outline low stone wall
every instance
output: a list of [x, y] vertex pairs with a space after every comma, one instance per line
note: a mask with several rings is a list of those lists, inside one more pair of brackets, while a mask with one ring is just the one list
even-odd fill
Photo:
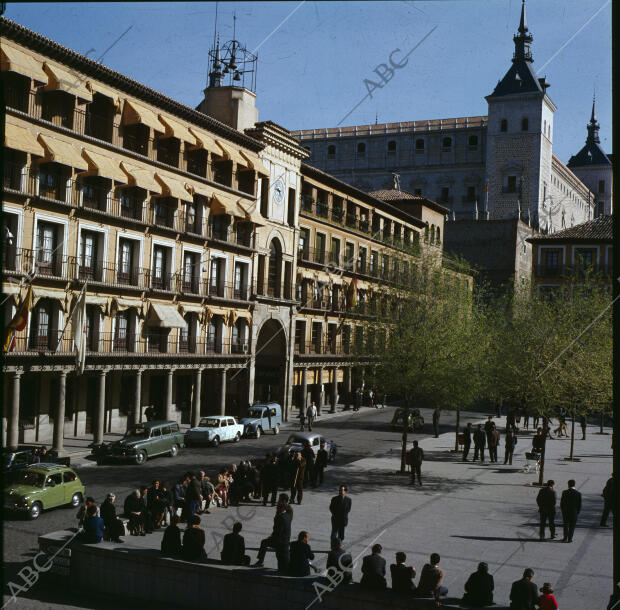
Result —
[[[70, 581], [84, 590], [109, 594], [144, 603], [155, 602], [177, 608], [195, 608], [198, 601], [201, 607], [216, 609], [227, 608], [251, 608], [255, 610], [271, 610], [278, 608], [304, 609], [311, 605], [322, 610], [338, 610], [342, 608], [353, 608], [363, 610], [427, 610], [435, 607], [433, 601], [397, 595], [388, 590], [383, 592], [367, 592], [356, 584], [341, 586], [332, 590], [328, 580], [318, 576], [299, 578], [279, 576], [272, 570], [225, 566], [211, 560], [195, 563], [161, 557], [158, 550], [133, 547], [104, 542], [96, 545], [71, 544], [69, 553], [63, 552], [61, 563], [65, 564], [70, 557]], [[74, 533], [65, 531], [41, 536], [39, 542], [40, 549], [50, 555], [70, 538]], [[460, 607], [455, 600], [442, 601], [442, 608], [455, 609]], [[63, 564], [61, 572], [66, 574], [66, 568]]]

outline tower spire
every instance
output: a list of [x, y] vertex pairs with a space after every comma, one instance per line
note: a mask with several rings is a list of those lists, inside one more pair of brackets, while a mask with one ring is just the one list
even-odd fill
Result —
[[591, 116], [590, 121], [587, 127], [588, 135], [586, 143], [595, 143], [599, 144], [600, 142], [599, 132], [600, 126], [596, 119], [595, 108], [595, 95], [593, 99]]
[[518, 30], [519, 34], [514, 36], [515, 50], [512, 62], [525, 61], [534, 62], [531, 53], [531, 45], [533, 38], [529, 31], [527, 24], [525, 5], [525, 0], [522, 0], [522, 4], [520, 22]]

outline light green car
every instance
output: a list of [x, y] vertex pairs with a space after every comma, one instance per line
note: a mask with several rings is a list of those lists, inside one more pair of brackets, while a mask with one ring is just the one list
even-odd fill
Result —
[[63, 505], [76, 507], [81, 503], [84, 496], [85, 489], [78, 476], [72, 469], [62, 465], [50, 463], [42, 463], [29, 466], [20, 471], [14, 482], [5, 489], [4, 508], [8, 511], [14, 511], [25, 512], [31, 520], [37, 519], [41, 511]]

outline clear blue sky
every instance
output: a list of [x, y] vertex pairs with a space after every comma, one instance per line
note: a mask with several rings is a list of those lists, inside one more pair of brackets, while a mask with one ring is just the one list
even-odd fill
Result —
[[[438, 26], [410, 56], [408, 62], [383, 88], [377, 89], [344, 121], [343, 125], [374, 123], [377, 113], [379, 122], [434, 119], [487, 114], [485, 97], [509, 68], [521, 4], [520, 0], [437, 0], [429, 2], [219, 2], [217, 27], [224, 41], [232, 37], [233, 10], [237, 15], [237, 38], [251, 50], [260, 45], [257, 85], [259, 120], [272, 120], [289, 129], [334, 126], [368, 93], [363, 79], [378, 80], [374, 67], [387, 62], [393, 50], [410, 51], [433, 27]], [[67, 3], [7, 4], [6, 16], [76, 51], [97, 59], [105, 52], [102, 63], [192, 107], [200, 101], [206, 80], [207, 54], [213, 42], [215, 3], [161, 3]], [[603, 148], [611, 153], [611, 3], [607, 0], [528, 0], [527, 15], [533, 42], [534, 68], [552, 84], [548, 93], [556, 105], [554, 151], [565, 163], [584, 143], [594, 87]], [[110, 50], [105, 51], [131, 25], [131, 29]], [[266, 37], [297, 8], [293, 15], [265, 41]], [[403, 54], [396, 53], [393, 60], [399, 62]]]

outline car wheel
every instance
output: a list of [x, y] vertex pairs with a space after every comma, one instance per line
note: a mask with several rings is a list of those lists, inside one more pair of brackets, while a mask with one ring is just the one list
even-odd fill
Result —
[[174, 444], [173, 444], [170, 450], [170, 455], [171, 457], [175, 457], [178, 455], [179, 449], [178, 445]]
[[280, 425], [278, 424], [276, 424], [273, 430], [274, 435], [275, 435], [279, 434], [280, 430]]
[[241, 439], [241, 435], [238, 431], [234, 439], [234, 442], [239, 442]]
[[220, 441], [219, 436], [217, 436], [213, 439], [212, 444], [214, 447], [218, 447], [220, 445]]
[[259, 426], [256, 431], [256, 438], [258, 439], [260, 438], [262, 433], [262, 430]]
[[38, 518], [42, 509], [42, 506], [40, 502], [34, 502], [28, 512], [28, 516], [30, 520], [34, 520]]
[[79, 506], [82, 501], [82, 495], [80, 492], [76, 492], [72, 497], [70, 503], [70, 507], [74, 508]]
[[142, 465], [145, 463], [147, 459], [147, 455], [145, 451], [139, 451], [136, 455], [135, 459], [135, 463], [138, 465]]

